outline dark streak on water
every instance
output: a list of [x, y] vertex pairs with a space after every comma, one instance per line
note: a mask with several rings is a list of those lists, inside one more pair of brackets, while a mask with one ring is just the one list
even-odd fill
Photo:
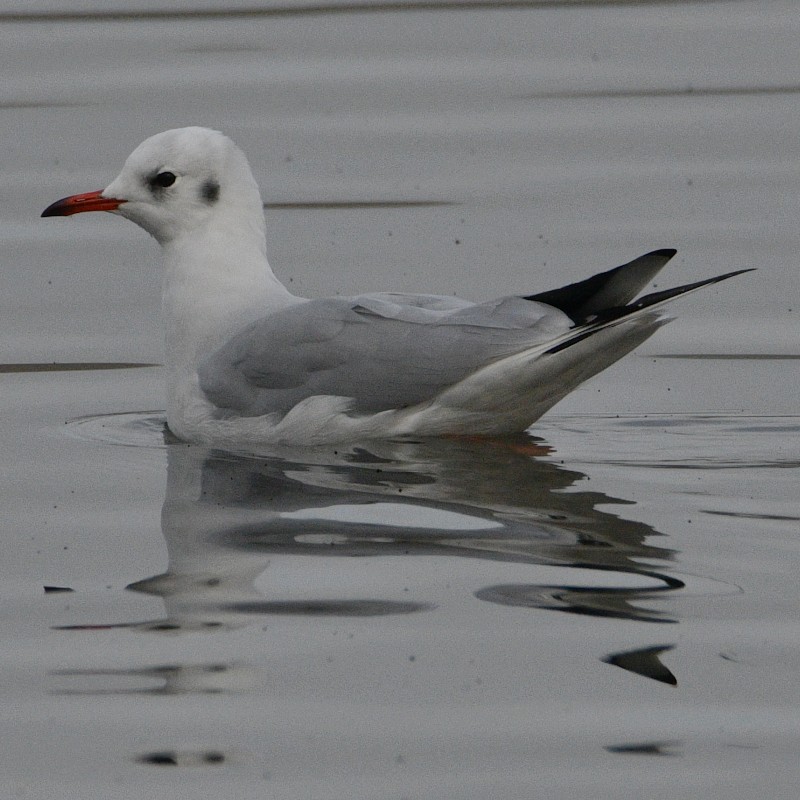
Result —
[[703, 513], [711, 515], [730, 517], [740, 519], [748, 519], [768, 521], [800, 522], [800, 517], [796, 516], [771, 514], [738, 512], [707, 509], [700, 509]]
[[392, 201], [368, 200], [355, 200], [353, 201], [308, 201], [268, 202], [263, 204], [264, 209], [279, 210], [307, 210], [311, 209], [330, 210], [355, 210], [371, 208], [406, 208], [461, 205], [457, 201], [435, 200], [396, 200]]
[[[51, 677], [73, 679], [86, 682], [84, 687], [54, 689], [51, 694], [68, 696], [147, 695], [153, 696], [191, 693], [208, 694], [218, 694], [237, 690], [237, 669], [231, 665], [222, 663], [203, 664], [169, 664], [118, 669], [71, 669], [53, 670], [48, 673]], [[146, 681], [150, 686], [125, 686], [125, 680]], [[114, 681], [121, 681], [120, 685], [114, 685]]]
[[[95, 105], [94, 103], [86, 102], [71, 102], [49, 101], [7, 101], [5, 102], [0, 102], [0, 110], [40, 109], [53, 108], [80, 108]], [[2, 21], [2, 15], [0, 15], [0, 21]]]
[[151, 363], [119, 362], [68, 362], [54, 363], [22, 363], [0, 364], [0, 374], [15, 373], [28, 373], [74, 371], [88, 371], [145, 368], [150, 367], [157, 367], [162, 365]]
[[639, 755], [674, 756], [678, 754], [673, 750], [679, 743], [672, 741], [648, 741], [644, 742], [629, 743], [605, 747], [608, 752], [616, 754]]
[[574, 99], [635, 99], [661, 97], [690, 97], [737, 96], [795, 94], [800, 93], [800, 85], [787, 85], [765, 86], [701, 87], [657, 88], [623, 90], [564, 91], [531, 93], [516, 97], [521, 100]]
[[[14, 12], [0, 13], [0, 22], [32, 23], [51, 22], [102, 22], [201, 19], [217, 19], [301, 16], [382, 12], [500, 10], [604, 6], [641, 6], [690, 5], [697, 0], [429, 0], [410, 0], [406, 2], [391, 0], [384, 2], [368, 1], [363, 3], [345, 2], [321, 2], [302, 5], [274, 5], [258, 9], [251, 8], [194, 10], [178, 10], [158, 9], [138, 11], [83, 11], [61, 12]], [[729, 0], [717, 0], [722, 4]]]
[[276, 601], [256, 601], [234, 603], [223, 606], [227, 610], [242, 614], [275, 614], [290, 615], [363, 617], [382, 616], [388, 614], [405, 614], [433, 610], [436, 606], [426, 603], [404, 602], [385, 600], [334, 600]]
[[136, 759], [139, 763], [160, 766], [191, 766], [218, 765], [224, 763], [226, 759], [224, 753], [217, 751], [183, 752], [168, 750], [148, 753], [140, 756]]
[[701, 359], [714, 360], [795, 360], [800, 359], [800, 354], [710, 354], [703, 353], [699, 354], [662, 354], [647, 356], [653, 358], [686, 359], [703, 360]]
[[229, 45], [225, 46], [200, 46], [177, 49], [177, 52], [187, 54], [200, 54], [221, 53], [225, 54], [232, 53], [253, 53], [260, 54], [264, 52], [264, 48], [245, 45]]

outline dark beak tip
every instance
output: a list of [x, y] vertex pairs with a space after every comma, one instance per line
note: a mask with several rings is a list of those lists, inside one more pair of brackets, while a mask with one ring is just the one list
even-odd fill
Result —
[[40, 217], [48, 217], [67, 216], [73, 210], [72, 205], [68, 201], [72, 198], [62, 198], [52, 203], [43, 210]]

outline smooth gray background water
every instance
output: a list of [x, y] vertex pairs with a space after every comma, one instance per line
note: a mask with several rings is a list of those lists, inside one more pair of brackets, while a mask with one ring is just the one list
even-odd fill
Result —
[[[153, 4], [122, 0], [109, 4], [4, 3], [0, 8], [0, 346], [2, 549], [0, 797], [455, 798], [779, 798], [795, 796], [798, 777], [798, 411], [800, 195], [798, 15], [794, 3], [346, 3]], [[272, 268], [299, 295], [389, 290], [455, 293], [472, 298], [550, 289], [663, 246], [680, 250], [657, 283], [661, 288], [752, 265], [759, 270], [675, 303], [676, 320], [629, 358], [572, 395], [524, 436], [502, 444], [429, 442], [240, 456], [163, 443], [161, 368], [161, 355], [158, 247], [127, 222], [105, 215], [41, 221], [40, 210], [63, 195], [106, 186], [134, 146], [151, 133], [190, 123], [221, 128], [247, 151], [265, 198]]]

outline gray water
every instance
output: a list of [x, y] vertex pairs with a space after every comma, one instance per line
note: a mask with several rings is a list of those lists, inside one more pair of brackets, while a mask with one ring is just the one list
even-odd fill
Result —
[[[798, 482], [800, 415], [798, 411], [800, 196], [798, 15], [794, 3], [245, 3], [221, 9], [203, 1], [163, 6], [122, 0], [104, 5], [7, 3], [0, 10], [0, 276], [0, 365], [2, 474], [0, 797], [49, 798], [498, 798], [790, 798], [798, 781]], [[373, 290], [456, 293], [473, 299], [554, 288], [662, 246], [680, 249], [657, 283], [661, 288], [755, 265], [758, 271], [684, 298], [672, 323], [632, 355], [567, 398], [524, 436], [498, 441], [373, 443], [314, 450], [227, 453], [170, 442], [164, 433], [158, 249], [141, 231], [109, 214], [41, 221], [39, 211], [62, 195], [103, 187], [143, 137], [185, 123], [221, 128], [247, 151], [265, 198], [272, 267], [294, 292], [311, 296]]]

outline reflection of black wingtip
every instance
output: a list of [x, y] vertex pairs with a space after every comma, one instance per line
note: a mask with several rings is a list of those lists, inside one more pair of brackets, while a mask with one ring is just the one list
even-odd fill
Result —
[[[683, 588], [685, 584], [681, 580], [665, 574], [647, 571], [625, 570], [630, 573], [659, 580], [663, 585], [636, 588], [535, 584], [503, 584], [485, 587], [475, 592], [476, 597], [484, 601], [509, 606], [561, 611], [567, 613], [589, 616], [635, 620], [640, 622], [671, 623], [677, 622], [656, 610], [646, 611], [633, 605], [633, 601], [654, 594]], [[598, 572], [616, 572], [616, 568], [594, 564], [574, 563], [570, 567], [588, 569]]]
[[62, 593], [70, 593], [76, 591], [69, 587], [49, 585], [44, 585], [44, 590], [45, 594]]
[[676, 645], [657, 645], [649, 647], [612, 654], [602, 658], [603, 662], [614, 665], [626, 670], [672, 686], [677, 686], [677, 680], [674, 674], [658, 660], [660, 655], [673, 649]]

